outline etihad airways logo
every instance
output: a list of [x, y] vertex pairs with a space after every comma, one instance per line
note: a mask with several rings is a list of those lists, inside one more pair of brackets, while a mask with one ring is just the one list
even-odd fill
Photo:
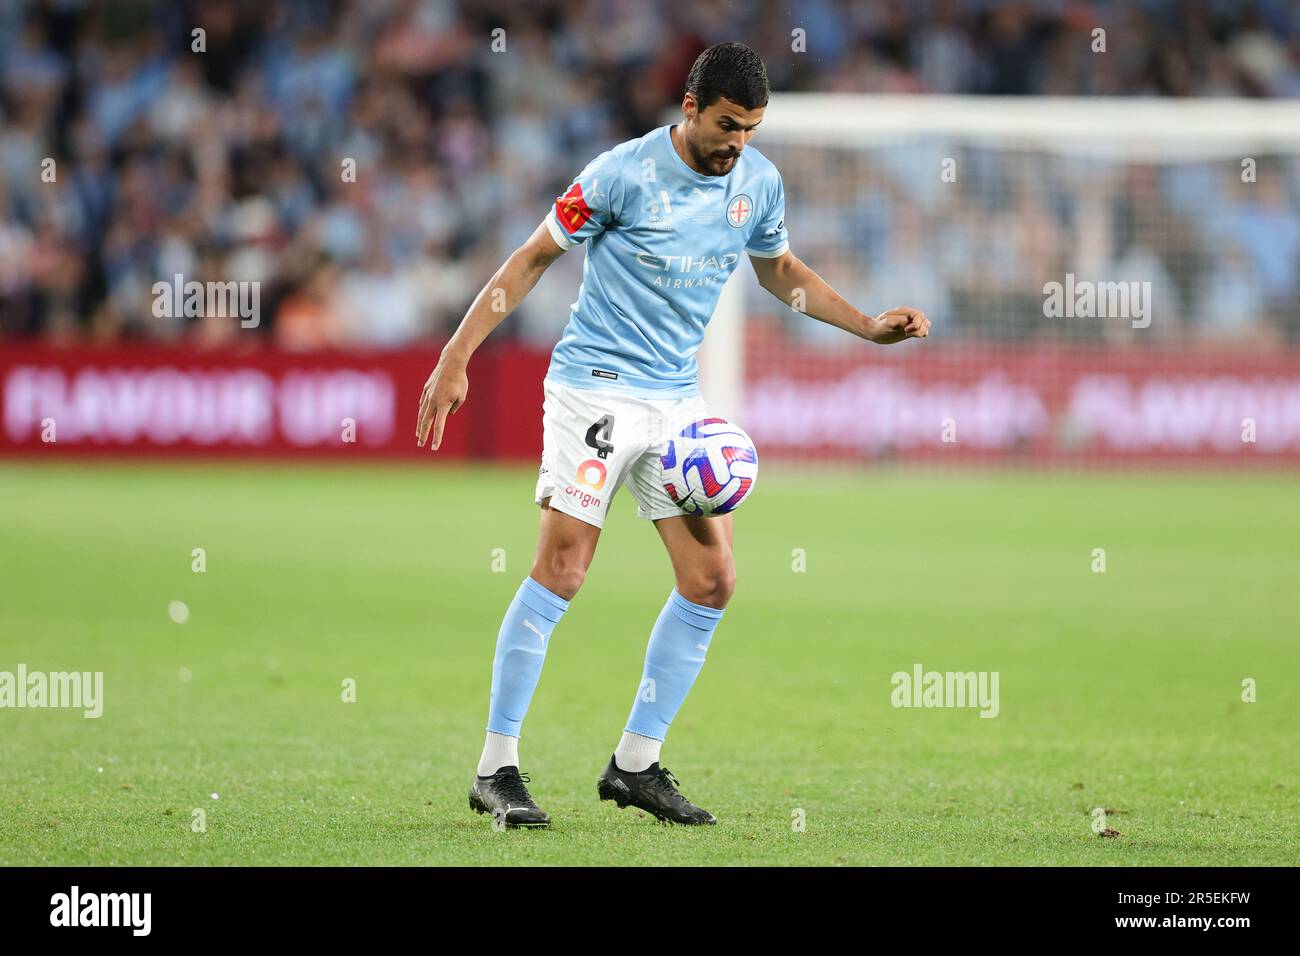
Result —
[[739, 258], [738, 254], [711, 255], [697, 258], [690, 256], [661, 256], [639, 251], [635, 256], [639, 265], [661, 272], [677, 272], [681, 273], [728, 270], [736, 264]]

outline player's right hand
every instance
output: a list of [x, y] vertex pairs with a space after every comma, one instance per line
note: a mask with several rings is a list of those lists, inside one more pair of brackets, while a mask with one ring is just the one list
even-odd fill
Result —
[[437, 450], [441, 442], [445, 421], [448, 413], [455, 413], [467, 397], [468, 381], [465, 367], [445, 364], [441, 359], [426, 382], [421, 395], [416, 435], [418, 446], [423, 448], [432, 427], [431, 450]]

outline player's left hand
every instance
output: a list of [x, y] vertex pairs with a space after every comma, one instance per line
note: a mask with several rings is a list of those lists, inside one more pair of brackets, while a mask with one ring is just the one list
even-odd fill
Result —
[[928, 337], [931, 323], [921, 310], [909, 307], [897, 307], [883, 313], [871, 320], [868, 337], [872, 341], [878, 344], [892, 344], [910, 338]]

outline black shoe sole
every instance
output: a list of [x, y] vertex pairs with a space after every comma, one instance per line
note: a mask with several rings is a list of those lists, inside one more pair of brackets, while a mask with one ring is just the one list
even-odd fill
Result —
[[[506, 820], [505, 825], [506, 829], [520, 828], [531, 829], [550, 828], [550, 821], [548, 818], [546, 821], [533, 823], [519, 823]], [[468, 799], [469, 807], [477, 813], [482, 814], [490, 812], [489, 808], [484, 804], [471, 795]]]
[[602, 778], [598, 783], [598, 795], [601, 801], [610, 800], [614, 800], [619, 809], [625, 808], [629, 803], [624, 794], [616, 790]]
[[697, 826], [715, 825], [706, 822], [675, 821], [664, 815], [659, 811], [641, 806], [628, 800], [625, 794], [615, 789], [602, 778], [598, 782], [598, 795], [601, 801], [613, 800], [618, 808], [621, 809], [632, 806], [652, 816], [660, 822], [670, 825]]

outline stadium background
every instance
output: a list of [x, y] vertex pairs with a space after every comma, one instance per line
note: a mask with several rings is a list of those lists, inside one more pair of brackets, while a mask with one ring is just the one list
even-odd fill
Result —
[[[1153, 134], [1154, 155], [1080, 163], [1067, 152], [938, 138], [805, 147], [760, 129], [753, 143], [783, 170], [792, 249], [864, 311], [915, 304], [935, 321], [931, 339], [880, 350], [777, 306], [740, 266], [743, 399], [734, 413], [758, 441], [764, 477], [738, 520], [740, 583], [718, 646], [665, 751], [685, 790], [731, 824], [710, 842], [661, 834], [592, 805], [591, 785], [619, 728], [650, 624], [672, 579], [655, 539], [621, 499], [543, 678], [524, 747], [539, 799], [563, 826], [549, 843], [491, 844], [462, 801], [481, 733], [492, 638], [534, 548], [542, 373], [581, 279], [582, 253], [563, 256], [470, 363], [470, 395], [435, 455], [413, 442], [417, 397], [441, 346], [483, 283], [593, 155], [668, 121], [693, 58], [710, 43], [740, 38], [764, 56], [774, 91], [769, 127], [793, 95], [856, 94], [913, 102], [917, 118], [950, 95], [1029, 105], [1049, 97], [1291, 109], [1300, 94], [1300, 13], [1288, 2], [753, 2], [89, 2], [0, 2], [0, 538], [0, 668], [104, 670], [109, 697], [104, 720], [26, 711], [0, 713], [0, 863], [482, 862], [1296, 863], [1296, 500], [1293, 469], [1300, 463], [1300, 152], [1273, 129], [1248, 182], [1239, 156], [1188, 155]], [[1003, 673], [1001, 717], [891, 709], [888, 675], [914, 663]], [[1151, 281], [1155, 319], [1047, 319], [1042, 286], [1066, 277]], [[152, 286], [184, 280], [260, 282], [260, 319], [156, 316]], [[1095, 807], [1116, 809], [1119, 839], [1099, 842], [1088, 824]], [[339, 704], [341, 678], [357, 678], [360, 705]], [[809, 831], [790, 839], [793, 807], [808, 809]], [[1260, 705], [1240, 700], [1242, 679], [1260, 680]], [[202, 840], [189, 827], [199, 808], [211, 822]]]
[[[8, 4], [0, 24], [4, 121], [0, 144], [0, 334], [5, 342], [2, 453], [234, 452], [417, 456], [407, 436], [414, 387], [484, 281], [592, 155], [665, 121], [680, 100], [682, 78], [698, 50], [738, 31], [765, 57], [777, 93], [966, 94], [1169, 98], [1285, 98], [1300, 95], [1300, 44], [1288, 3], [806, 4], [793, 16], [770, 4], [288, 3]], [[846, 347], [838, 331], [791, 312], [760, 292], [747, 268], [732, 283], [746, 286], [744, 333], [750, 428], [773, 457], [1024, 459], [1085, 463], [1115, 458], [1293, 465], [1300, 454], [1294, 347], [1300, 328], [1300, 161], [1294, 151], [1260, 155], [1247, 183], [1238, 158], [1115, 160], [1085, 169], [1057, 155], [919, 139], [909, 147], [821, 149], [757, 138], [784, 172], [795, 250], [864, 310], [920, 302], [936, 324], [934, 340], [902, 357]], [[581, 279], [582, 255], [564, 256], [475, 359], [474, 397], [440, 457], [529, 459], [539, 454], [540, 378]], [[1150, 281], [1155, 324], [1139, 332], [1121, 319], [1044, 318], [1043, 285], [1066, 277]], [[260, 283], [256, 329], [223, 315], [157, 317], [153, 284], [181, 280]], [[924, 395], [915, 426], [862, 428], [827, 414], [883, 387], [873, 368]], [[937, 420], [947, 416], [997, 423], [941, 443]], [[1122, 375], [1079, 392], [1066, 385], [1110, 369]], [[41, 441], [46, 417], [62, 426], [58, 442]], [[1256, 442], [1240, 440], [1245, 417], [1260, 424]], [[1096, 26], [1108, 29], [1106, 52], [1092, 52]], [[342, 419], [355, 420], [355, 447], [343, 440]], [[946, 155], [960, 175], [941, 180]]]

